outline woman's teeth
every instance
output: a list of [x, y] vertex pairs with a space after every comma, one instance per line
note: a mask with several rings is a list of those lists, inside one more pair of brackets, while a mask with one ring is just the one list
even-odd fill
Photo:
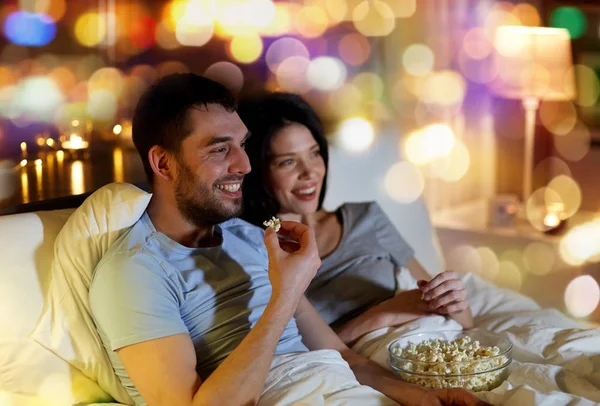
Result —
[[223, 190], [225, 190], [229, 192], [237, 192], [240, 188], [241, 184], [239, 183], [237, 184], [218, 185], [217, 184], [217, 188]]
[[313, 187], [305, 189], [301, 189], [297, 191], [296, 192], [296, 193], [304, 195], [309, 195], [315, 192], [316, 188], [314, 185]]

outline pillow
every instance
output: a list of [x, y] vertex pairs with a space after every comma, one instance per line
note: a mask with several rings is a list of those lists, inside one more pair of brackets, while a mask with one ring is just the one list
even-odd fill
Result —
[[54, 246], [54, 259], [52, 263], [52, 276], [45, 308], [35, 328], [30, 334], [30, 338], [54, 353], [98, 383], [101, 388], [119, 402], [130, 404], [134, 403], [115, 374], [92, 319], [89, 303], [89, 289], [95, 267], [110, 246], [127, 230], [139, 220], [150, 201], [151, 195], [132, 185], [124, 183], [114, 183], [102, 187], [87, 198], [84, 202], [69, 218], [57, 237]]

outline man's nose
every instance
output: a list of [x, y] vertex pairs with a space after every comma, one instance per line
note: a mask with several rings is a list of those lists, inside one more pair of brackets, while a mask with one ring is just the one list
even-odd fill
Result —
[[239, 148], [236, 153], [235, 159], [230, 168], [230, 172], [241, 174], [245, 175], [251, 171], [251, 167], [250, 163], [249, 158], [244, 149]]

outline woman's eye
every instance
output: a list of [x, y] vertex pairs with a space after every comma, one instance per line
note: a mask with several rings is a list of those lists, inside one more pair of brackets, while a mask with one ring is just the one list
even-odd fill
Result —
[[316, 157], [320, 156], [320, 151], [318, 150], [314, 151], [313, 151], [311, 155], [312, 157]]
[[280, 161], [280, 166], [287, 166], [292, 164], [293, 162], [293, 160], [291, 159], [287, 159], [285, 160], [281, 162]]

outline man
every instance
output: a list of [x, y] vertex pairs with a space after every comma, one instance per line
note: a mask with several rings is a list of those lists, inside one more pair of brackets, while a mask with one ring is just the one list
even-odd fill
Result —
[[269, 228], [264, 236], [261, 230], [235, 217], [241, 213], [241, 182], [251, 168], [243, 146], [249, 134], [235, 111], [235, 99], [222, 85], [192, 74], [181, 74], [162, 78], [141, 97], [133, 121], [133, 138], [151, 185], [153, 196], [145, 214], [109, 251], [98, 265], [90, 291], [90, 301], [97, 328], [117, 374], [137, 405], [232, 405], [257, 403], [274, 355], [329, 348], [340, 351], [360, 381], [405, 404], [477, 404], [478, 400], [465, 390], [430, 392], [398, 381], [388, 372], [349, 350], [302, 296], [320, 264], [313, 231], [300, 223], [284, 222], [279, 233], [297, 242], [293, 244], [280, 243], [275, 232]]

